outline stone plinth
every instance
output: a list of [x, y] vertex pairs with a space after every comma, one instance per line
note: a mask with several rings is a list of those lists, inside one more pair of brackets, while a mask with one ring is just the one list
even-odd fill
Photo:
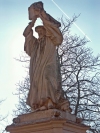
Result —
[[89, 128], [89, 127], [79, 123], [79, 120], [77, 124], [77, 120], [75, 116], [70, 114], [70, 113], [57, 110], [58, 109], [51, 109], [49, 110], [36, 112], [27, 114], [21, 115], [16, 118], [13, 119], [13, 124], [11, 125], [6, 127], [6, 130], [10, 132], [11, 133], [86, 133], [86, 130], [90, 129]]

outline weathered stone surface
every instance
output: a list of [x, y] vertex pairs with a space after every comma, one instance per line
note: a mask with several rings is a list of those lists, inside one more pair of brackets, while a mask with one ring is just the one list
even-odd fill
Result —
[[[10, 125], [6, 127], [6, 131], [8, 131], [11, 133], [86, 133], [86, 130], [90, 128], [80, 123], [82, 121], [70, 113], [71, 112], [69, 100], [65, 99], [62, 89], [59, 85], [57, 70], [56, 50], [56, 46], [58, 46], [62, 43], [63, 39], [62, 33], [61, 32], [59, 28], [61, 24], [46, 12], [43, 8], [43, 3], [41, 2], [37, 2], [32, 4], [29, 8], [29, 19], [32, 20], [29, 24], [25, 29], [23, 34], [25, 38], [25, 42], [24, 49], [26, 52], [30, 57], [30, 88], [27, 100], [27, 104], [31, 107], [34, 112], [26, 114], [20, 115], [16, 118], [13, 119], [13, 124]], [[36, 20], [38, 17], [43, 21], [43, 25], [35, 28], [35, 31], [38, 33], [39, 37], [38, 39], [34, 37], [32, 29]]]
[[51, 110], [40, 111], [27, 114], [25, 114], [21, 115], [16, 118], [14, 118], [14, 123], [6, 128], [6, 130], [10, 132], [11, 133], [86, 133], [86, 130], [90, 128], [82, 124], [80, 124], [76, 122], [76, 118], [75, 116], [70, 114], [70, 113], [55, 109], [49, 109]]
[[89, 127], [79, 124], [69, 121], [63, 120], [64, 119], [53, 118], [55, 119], [51, 119], [43, 121], [42, 121], [35, 123], [15, 125], [12, 125], [6, 128], [8, 132], [9, 131], [11, 133], [86, 133], [86, 130], [90, 129], [89, 128]]
[[14, 118], [15, 122], [16, 123], [20, 123], [32, 121], [36, 121], [42, 119], [46, 119], [58, 117], [64, 119], [69, 120], [75, 122], [76, 122], [76, 119], [75, 115], [73, 115], [68, 112], [63, 111], [55, 109], [49, 109], [49, 110], [34, 112], [26, 114], [20, 115], [16, 118]]
[[[62, 45], [61, 44], [63, 40], [63, 36], [61, 32], [59, 26], [60, 28], [61, 24], [45, 11], [43, 7], [43, 3], [41, 2], [35, 2], [28, 8], [29, 14], [29, 19], [32, 20], [25, 29], [23, 33], [25, 40], [24, 49], [26, 53], [30, 56], [30, 68], [29, 72], [30, 78], [30, 87], [28, 96], [27, 100], [27, 104], [33, 109], [31, 110], [46, 110], [51, 109], [53, 108], [71, 112], [69, 101], [64, 97], [62, 89], [59, 86], [59, 78], [57, 58], [56, 51], [56, 46]], [[39, 26], [35, 27], [35, 30], [38, 34], [39, 38], [36, 38], [34, 35], [32, 28], [34, 25], [37, 19], [38, 18], [42, 19], [43, 25], [37, 25]]]

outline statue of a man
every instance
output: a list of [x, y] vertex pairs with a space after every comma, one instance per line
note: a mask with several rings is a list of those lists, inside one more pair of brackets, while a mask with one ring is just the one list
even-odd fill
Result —
[[[29, 7], [29, 19], [31, 19], [32, 20], [26, 28], [23, 34], [25, 37], [25, 42], [24, 49], [26, 52], [30, 57], [30, 72], [29, 70], [30, 78], [30, 88], [27, 100], [27, 104], [34, 110], [44, 110], [54, 108], [58, 108], [60, 107], [59, 104], [61, 100], [62, 95], [62, 91], [58, 89], [57, 67], [56, 58], [56, 46], [58, 46], [62, 43], [63, 39], [63, 37], [59, 29], [60, 25], [60, 23], [48, 14], [46, 12], [43, 8], [43, 3], [41, 2], [36, 2]], [[43, 21], [43, 25], [42, 25], [35, 27], [35, 31], [37, 32], [39, 37], [38, 39], [34, 37], [33, 31], [32, 28], [33, 27], [35, 22], [38, 17]], [[67, 105], [68, 106], [69, 106], [68, 103], [69, 104], [67, 100]]]

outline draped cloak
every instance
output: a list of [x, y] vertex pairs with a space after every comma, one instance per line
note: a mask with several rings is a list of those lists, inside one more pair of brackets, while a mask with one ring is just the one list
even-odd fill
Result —
[[46, 34], [42, 39], [38, 39], [33, 36], [32, 35], [32, 30], [29, 34], [25, 39], [25, 42], [24, 49], [26, 52], [30, 57], [30, 67], [29, 71], [30, 77], [30, 88], [27, 100], [27, 104], [31, 107], [36, 104], [36, 105], [40, 105], [40, 101], [43, 100], [45, 103], [48, 97], [49, 98], [51, 99], [53, 103], [57, 104], [57, 103], [59, 99], [57, 99], [56, 94], [58, 88], [57, 73], [56, 53], [56, 46], [60, 45], [62, 42], [63, 38], [61, 33], [57, 25], [43, 18], [42, 17], [43, 23], [43, 25], [46, 30]]

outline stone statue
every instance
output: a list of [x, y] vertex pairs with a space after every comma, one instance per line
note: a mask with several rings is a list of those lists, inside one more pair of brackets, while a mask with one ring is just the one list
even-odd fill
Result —
[[[25, 29], [23, 34], [25, 38], [25, 42], [24, 49], [26, 52], [30, 57], [30, 67], [29, 71], [30, 77], [30, 88], [27, 100], [27, 103], [34, 111], [39, 110], [45, 110], [54, 108], [59, 109], [66, 111], [66, 110], [70, 112], [71, 111], [68, 100], [65, 99], [62, 92], [62, 89], [58, 87], [57, 67], [56, 54], [56, 46], [62, 45], [61, 44], [63, 40], [63, 37], [59, 28], [61, 26], [60, 22], [59, 22], [53, 18], [53, 17], [46, 13], [46, 12], [43, 7], [43, 3], [41, 2], [35, 2], [37, 3], [33, 3], [28, 9], [29, 13], [29, 18], [31, 21], [27, 27]], [[37, 32], [39, 37], [38, 39], [34, 37], [34, 34], [32, 28], [37, 18], [39, 18], [43, 21], [43, 25], [38, 25], [40, 26], [35, 27], [35, 31]]]
[[[32, 111], [32, 112], [26, 114], [18, 115], [18, 117], [13, 119], [13, 123], [10, 125], [6, 127], [6, 131], [10, 133], [49, 133], [53, 132], [57, 133], [77, 133], [84, 133], [91, 128], [80, 123], [81, 119], [77, 118], [74, 114], [70, 114], [71, 110], [70, 107], [69, 102], [65, 97], [64, 99], [64, 94], [59, 84], [59, 75], [58, 70], [59, 70], [56, 53], [56, 46], [58, 46], [62, 44], [63, 38], [61, 33], [59, 29], [60, 25], [60, 23], [53, 18], [53, 17], [46, 13], [46, 12], [43, 8], [43, 3], [41, 2], [37, 2], [32, 4], [29, 8], [29, 19], [32, 20], [29, 24], [25, 29], [23, 34], [25, 38], [25, 42], [24, 49], [26, 52], [30, 57], [30, 68], [29, 72], [30, 76], [30, 88], [27, 100], [27, 104], [31, 107]], [[32, 28], [33, 27], [35, 22], [38, 17], [43, 21], [43, 25], [38, 25], [40, 26], [35, 27], [35, 31], [37, 32], [39, 37], [38, 39], [34, 37], [34, 34]]]

